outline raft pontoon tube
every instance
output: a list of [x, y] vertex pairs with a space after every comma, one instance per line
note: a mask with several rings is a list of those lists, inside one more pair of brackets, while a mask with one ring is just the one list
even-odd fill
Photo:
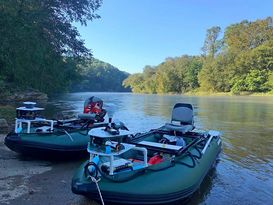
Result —
[[[158, 129], [142, 134], [131, 135], [128, 131], [123, 131], [112, 134], [108, 129], [97, 128], [90, 131], [90, 141], [88, 147], [88, 151], [90, 154], [90, 159], [82, 164], [76, 172], [72, 180], [72, 189], [73, 193], [83, 195], [97, 201], [127, 204], [163, 204], [172, 202], [190, 197], [199, 187], [204, 178], [216, 161], [217, 157], [221, 150], [221, 140], [219, 131], [204, 131], [194, 130], [193, 119], [193, 109], [191, 105], [179, 103], [174, 106], [172, 117], [172, 122]], [[174, 119], [179, 122], [179, 125], [173, 124]]]

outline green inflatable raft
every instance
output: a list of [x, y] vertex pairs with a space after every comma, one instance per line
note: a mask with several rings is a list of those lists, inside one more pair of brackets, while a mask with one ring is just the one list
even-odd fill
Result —
[[[16, 109], [17, 116], [15, 122], [15, 129], [6, 136], [4, 142], [7, 147], [16, 152], [22, 155], [26, 155], [34, 157], [50, 159], [67, 159], [78, 158], [89, 155], [86, 150], [89, 139], [88, 131], [93, 128], [105, 126], [104, 119], [106, 112], [102, 109], [103, 103], [101, 99], [92, 96], [91, 98], [87, 99], [84, 106], [84, 114], [78, 114], [77, 118], [64, 120], [49, 120], [41, 117], [40, 111], [44, 110], [44, 108], [35, 107], [35, 102], [24, 102], [24, 106]], [[95, 105], [96, 107], [96, 112], [92, 112]]]
[[172, 113], [172, 121], [160, 128], [146, 133], [134, 135], [125, 130], [116, 130], [111, 126], [104, 128], [97, 128], [90, 131], [90, 142], [88, 146], [88, 151], [90, 154], [90, 159], [82, 164], [76, 172], [72, 180], [72, 193], [83, 195], [94, 200], [108, 203], [137, 204], [163, 204], [172, 202], [190, 197], [199, 187], [205, 176], [214, 165], [221, 150], [221, 140], [219, 131], [200, 131], [194, 129], [193, 120], [193, 107], [189, 104], [179, 103], [174, 106]]

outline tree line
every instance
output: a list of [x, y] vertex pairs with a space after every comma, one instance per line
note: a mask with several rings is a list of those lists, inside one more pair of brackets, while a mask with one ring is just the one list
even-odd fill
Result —
[[121, 71], [117, 68], [108, 63], [99, 60], [94, 58], [90, 58], [92, 59], [86, 60], [86, 62], [79, 65], [79, 72], [80, 76], [77, 80], [72, 83], [69, 90], [74, 92], [89, 91], [97, 91], [118, 92], [128, 92], [131, 90], [128, 88], [123, 87], [122, 83], [129, 75], [128, 73]]
[[100, 18], [96, 12], [102, 4], [102, 0], [7, 0], [9, 1], [1, 0], [0, 3], [0, 96], [6, 95], [10, 95], [14, 92], [20, 92], [20, 90], [33, 89], [41, 91], [50, 94], [74, 90], [89, 91], [107, 91], [109, 87], [107, 83], [112, 86], [111, 91], [127, 90], [122, 87], [122, 82], [129, 74], [122, 72], [110, 65], [93, 59], [90, 50], [86, 48], [77, 28], [72, 24], [76, 22], [85, 25], [90, 21]]
[[246, 20], [229, 26], [225, 29], [223, 36], [221, 38], [221, 29], [218, 25], [207, 30], [205, 39], [201, 55], [194, 56], [184, 55], [180, 57], [168, 58], [162, 63], [156, 66], [145, 66], [142, 73], [130, 75], [122, 84], [126, 87], [130, 87], [133, 92], [142, 93], [183, 93], [195, 91], [220, 92], [230, 92], [237, 94], [244, 92], [272, 92], [273, 82], [272, 84], [273, 68], [273, 32], [272, 17], [251, 22]]

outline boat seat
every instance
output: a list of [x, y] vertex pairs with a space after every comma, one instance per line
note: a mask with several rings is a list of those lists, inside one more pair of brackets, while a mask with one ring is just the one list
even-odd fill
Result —
[[182, 132], [183, 134], [191, 131], [195, 128], [194, 127], [193, 125], [178, 125], [170, 123], [166, 123], [165, 126], [166, 129], [170, 131], [173, 131]]
[[[166, 123], [164, 127], [166, 130], [171, 131], [176, 131], [184, 133], [182, 134], [189, 132], [194, 129], [193, 114], [193, 108], [191, 104], [183, 103], [178, 103], [173, 107], [172, 114], [171, 123]], [[175, 122], [179, 123], [180, 124], [175, 124]]]

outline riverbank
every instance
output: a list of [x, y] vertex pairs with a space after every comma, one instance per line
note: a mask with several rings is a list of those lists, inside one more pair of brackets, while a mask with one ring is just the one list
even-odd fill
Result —
[[[242, 92], [238, 94], [235, 94], [231, 92], [213, 92], [195, 91], [190, 91], [192, 92], [180, 93], [154, 93], [154, 95], [160, 95], [158, 96], [164, 95], [169, 96], [176, 95], [193, 96], [201, 96], [199, 97], [208, 96], [216, 97], [221, 96], [254, 96], [269, 97], [273, 96], [273, 93], [258, 93]], [[150, 95], [152, 93], [137, 93], [131, 92], [134, 94], [146, 94]]]
[[31, 89], [28, 89], [24, 90], [12, 90], [0, 93], [0, 104], [5, 104], [18, 102], [29, 101], [33, 101], [31, 100], [38, 101], [47, 101], [48, 99], [48, 98], [47, 94], [44, 93], [37, 90]]
[[14, 124], [14, 120], [16, 116], [16, 112], [15, 107], [25, 101], [43, 102], [41, 103], [47, 102], [48, 98], [47, 94], [41, 92], [37, 90], [32, 89], [28, 89], [23, 91], [21, 90], [12, 90], [0, 93], [0, 134], [3, 133], [2, 126], [2, 120], [6, 121], [7, 122], [9, 127], [7, 131], [10, 131], [10, 129]]
[[28, 158], [24, 158], [9, 150], [4, 144], [4, 140], [5, 134], [0, 134], [0, 171], [1, 175], [0, 180], [0, 205], [12, 204], [17, 205], [40, 204], [40, 205], [57, 204], [72, 205], [76, 204], [83, 205], [97, 205], [96, 202], [88, 200], [81, 196], [76, 195], [71, 192], [71, 179], [75, 170], [82, 161], [62, 162], [41, 161]]
[[213, 92], [197, 91], [193, 91], [189, 92], [183, 93], [183, 95], [192, 96], [273, 96], [273, 93], [264, 93], [248, 92], [241, 92], [237, 94], [230, 92]]

